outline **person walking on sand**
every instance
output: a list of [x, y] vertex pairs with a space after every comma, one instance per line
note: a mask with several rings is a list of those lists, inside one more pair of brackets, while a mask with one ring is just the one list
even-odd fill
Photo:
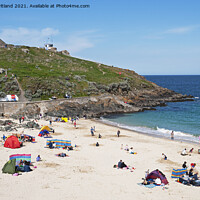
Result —
[[119, 137], [120, 134], [120, 130], [117, 131], [117, 136]]
[[174, 131], [172, 131], [171, 134], [171, 140], [174, 140]]
[[91, 129], [91, 135], [94, 136], [94, 131], [92, 126]]

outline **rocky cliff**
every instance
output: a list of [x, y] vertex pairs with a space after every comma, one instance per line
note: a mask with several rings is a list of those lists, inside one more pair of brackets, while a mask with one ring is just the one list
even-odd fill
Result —
[[[54, 53], [38, 48], [26, 47], [14, 48], [10, 48], [4, 49], [0, 49], [0, 64], [8, 74], [0, 74], [0, 97], [4, 97], [7, 93], [14, 94], [23, 95], [27, 98], [20, 98], [21, 102], [17, 103], [0, 103], [0, 112], [10, 116], [17, 117], [20, 115], [24, 115], [28, 117], [36, 117], [40, 113], [50, 116], [78, 116], [98, 117], [102, 115], [113, 113], [134, 112], [142, 111], [146, 109], [152, 109], [156, 106], [164, 106], [167, 101], [182, 101], [189, 100], [190, 96], [185, 96], [157, 85], [147, 80], [132, 70], [124, 69], [84, 60], [59, 53]], [[66, 93], [73, 97], [71, 99], [62, 99]], [[57, 100], [47, 101], [51, 96], [56, 96]], [[29, 102], [22, 102], [22, 99], [27, 100]], [[29, 51], [24, 52], [24, 48]]]
[[90, 97], [86, 97], [67, 99], [60, 99], [56, 100], [35, 102], [17, 103], [1, 103], [1, 111], [4, 115], [14, 117], [12, 118], [17, 118], [20, 116], [25, 116], [29, 118], [37, 118], [41, 112], [45, 116], [59, 117], [66, 116], [77, 116], [81, 117], [85, 116], [89, 118], [95, 117], [99, 117], [104, 115], [117, 113], [121, 113], [140, 112], [146, 110], [155, 109], [156, 106], [165, 106], [167, 102], [172, 102], [192, 100], [193, 99], [189, 96], [182, 95], [169, 90], [158, 87], [158, 89], [150, 91], [150, 90], [137, 91], [134, 95], [126, 96], [120, 96], [112, 94], [105, 94], [100, 96]]

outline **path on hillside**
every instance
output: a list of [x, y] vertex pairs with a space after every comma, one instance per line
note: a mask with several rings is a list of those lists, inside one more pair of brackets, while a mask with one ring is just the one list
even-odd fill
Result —
[[103, 73], [103, 75], [107, 72], [105, 72], [100, 68], [101, 64], [99, 62], [98, 66], [99, 70]]
[[14, 79], [17, 81], [18, 85], [20, 91], [19, 102], [27, 102], [28, 101], [26, 97], [25, 98], [25, 93], [21, 87], [20, 83], [18, 82], [17, 78]]

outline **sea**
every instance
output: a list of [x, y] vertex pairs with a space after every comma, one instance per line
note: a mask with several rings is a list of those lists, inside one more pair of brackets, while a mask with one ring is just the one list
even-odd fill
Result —
[[156, 107], [156, 110], [148, 110], [143, 112], [124, 114], [115, 114], [103, 117], [101, 117], [101, 121], [107, 124], [113, 125], [118, 127], [136, 131], [141, 133], [148, 134], [154, 136], [161, 137], [170, 138], [172, 130], [174, 131], [175, 140], [191, 142], [198, 143], [200, 142], [200, 75], [148, 75], [143, 76], [148, 80], [153, 82], [160, 86], [164, 87], [179, 93], [184, 94], [190, 95], [194, 96], [194, 101], [176, 102], [170, 102], [164, 107]]

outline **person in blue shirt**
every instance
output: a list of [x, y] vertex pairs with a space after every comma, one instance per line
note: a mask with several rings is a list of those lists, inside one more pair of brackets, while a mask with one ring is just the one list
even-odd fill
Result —
[[5, 142], [6, 137], [3, 133], [3, 139]]
[[33, 170], [30, 168], [30, 162], [25, 161], [24, 172], [29, 172]]
[[39, 154], [36, 159], [37, 162], [41, 161], [41, 158]]

